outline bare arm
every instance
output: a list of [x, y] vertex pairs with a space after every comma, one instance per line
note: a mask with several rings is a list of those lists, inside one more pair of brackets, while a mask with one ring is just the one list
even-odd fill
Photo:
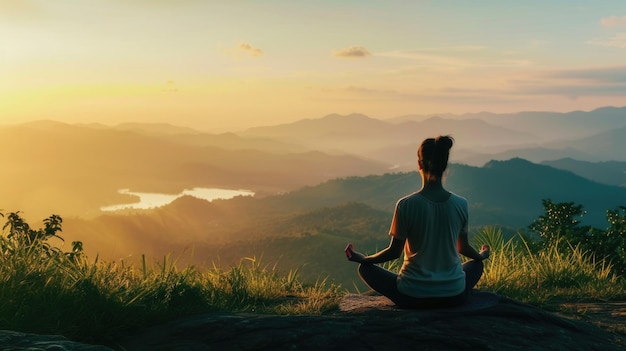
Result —
[[397, 238], [392, 237], [390, 243], [388, 247], [372, 255], [366, 256], [356, 251], [354, 251], [352, 256], [349, 260], [360, 263], [369, 264], [375, 264], [390, 261], [398, 258], [401, 256], [404, 246], [405, 240], [395, 239]]
[[457, 242], [457, 249], [459, 253], [471, 259], [478, 260], [483, 260], [488, 258], [490, 251], [488, 245], [483, 245], [483, 248], [480, 253], [469, 244], [468, 234], [466, 231], [462, 231], [459, 236]]

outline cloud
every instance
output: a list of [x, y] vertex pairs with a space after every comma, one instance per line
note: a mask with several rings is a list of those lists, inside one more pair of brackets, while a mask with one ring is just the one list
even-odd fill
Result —
[[256, 57], [260, 57], [264, 55], [264, 51], [260, 49], [255, 47], [248, 43], [243, 42], [239, 44], [238, 49], [251, 55], [252, 56]]
[[575, 85], [571, 84], [563, 85], [555, 84], [553, 85], [533, 85], [524, 87], [520, 87], [514, 91], [515, 94], [532, 95], [556, 95], [569, 97], [574, 99], [583, 96], [626, 96], [626, 85], [585, 85], [581, 84]]
[[484, 89], [462, 88], [451, 87], [440, 89], [433, 89], [418, 91], [403, 91], [375, 89], [355, 86], [349, 86], [341, 90], [349, 95], [342, 94], [337, 91], [326, 91], [329, 95], [318, 100], [366, 101], [368, 102], [377, 101], [388, 101], [396, 103], [412, 103], [421, 102], [430, 103], [435, 102], [449, 104], [452, 102], [476, 104], [494, 104], [518, 101], [520, 97], [508, 91], [503, 91], [500, 89]]
[[175, 82], [171, 80], [169, 80], [165, 82], [161, 90], [161, 92], [168, 93], [175, 93], [179, 91], [179, 90]]
[[616, 66], [612, 67], [592, 68], [581, 69], [557, 70], [544, 73], [542, 76], [546, 78], [556, 78], [560, 79], [589, 81], [599, 83], [615, 83], [626, 84], [626, 66]]
[[603, 27], [607, 28], [611, 28], [622, 27], [626, 28], [626, 16], [621, 17], [615, 16], [609, 16], [611, 17], [601, 18], [600, 23]]
[[522, 58], [512, 58], [510, 53], [495, 53], [499, 56], [488, 56], [487, 48], [482, 46], [468, 46], [462, 46], [431, 48], [425, 48], [417, 50], [396, 50], [376, 53], [376, 56], [413, 61], [413, 65], [417, 67], [428, 67], [442, 70], [472, 68], [514, 67], [523, 67], [531, 65], [532, 61]]
[[587, 44], [600, 46], [604, 46], [620, 48], [626, 48], [626, 33], [619, 33], [608, 39], [596, 39], [588, 41]]
[[366, 96], [370, 98], [391, 99], [406, 98], [408, 94], [401, 93], [395, 90], [386, 90], [372, 89], [363, 87], [353, 86], [349, 86], [344, 90], [347, 92], [356, 95]]
[[[612, 47], [626, 49], [626, 33], [617, 33], [613, 32], [613, 36], [608, 38], [593, 39], [586, 42], [586, 44], [598, 46]], [[617, 16], [611, 16], [600, 19], [600, 23], [602, 27], [610, 29], [615, 28], [626, 28], [626, 16], [619, 17]]]
[[453, 55], [446, 55], [438, 53], [434, 54], [428, 49], [425, 53], [421, 50], [418, 51], [414, 50], [396, 50], [392, 51], [377, 53], [377, 56], [398, 59], [403, 59], [412, 61], [418, 66], [442, 68], [452, 68], [469, 67], [473, 65], [466, 59], [454, 57]]
[[361, 46], [352, 46], [347, 48], [346, 48], [336, 51], [333, 52], [333, 56], [337, 57], [348, 58], [364, 58], [372, 55], [370, 53], [365, 47]]
[[518, 81], [511, 81], [512, 87], [509, 93], [524, 95], [552, 95], [563, 96], [575, 99], [579, 97], [620, 96], [626, 96], [626, 66], [614, 66], [616, 67], [588, 68], [549, 71], [537, 74], [533, 79]]

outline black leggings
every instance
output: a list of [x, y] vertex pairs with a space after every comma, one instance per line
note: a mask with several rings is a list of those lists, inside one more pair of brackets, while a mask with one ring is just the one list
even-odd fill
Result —
[[463, 304], [466, 300], [470, 290], [477, 284], [483, 273], [483, 262], [479, 260], [471, 260], [464, 263], [463, 267], [466, 277], [466, 286], [464, 292], [456, 296], [444, 297], [418, 298], [406, 295], [400, 292], [397, 287], [397, 280], [398, 274], [385, 269], [377, 265], [369, 264], [360, 264], [358, 268], [359, 277], [372, 289], [387, 297], [398, 306], [404, 308], [435, 308], [456, 306]]

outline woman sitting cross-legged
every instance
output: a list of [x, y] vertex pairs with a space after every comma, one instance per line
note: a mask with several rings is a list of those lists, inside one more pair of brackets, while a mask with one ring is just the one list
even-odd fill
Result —
[[[489, 258], [490, 249], [486, 244], [479, 253], [468, 242], [468, 203], [466, 199], [448, 191], [442, 186], [442, 176], [447, 167], [450, 150], [454, 140], [448, 136], [425, 139], [418, 149], [418, 166], [422, 179], [422, 187], [419, 191], [402, 198], [396, 204], [390, 230], [391, 241], [388, 247], [374, 254], [367, 256], [353, 250], [346, 250], [350, 260], [359, 263], [358, 271], [361, 278], [369, 287], [392, 300], [397, 305], [404, 308], [431, 308], [456, 306], [465, 302], [471, 289], [476, 285], [483, 273], [483, 260]], [[398, 259], [404, 250], [403, 266], [397, 274], [375, 264]], [[471, 259], [462, 265], [459, 253]]]

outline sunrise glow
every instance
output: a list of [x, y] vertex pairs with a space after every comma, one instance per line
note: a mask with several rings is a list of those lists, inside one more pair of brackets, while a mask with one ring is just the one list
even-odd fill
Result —
[[318, 1], [314, 2], [268, 1], [77, 1], [0, 0], [0, 122], [13, 123], [43, 119], [55, 119], [74, 123], [169, 122], [206, 130], [229, 130], [319, 117], [331, 113], [363, 113], [380, 119], [407, 114], [458, 113], [485, 111], [512, 112], [528, 110], [557, 111], [588, 110], [606, 105], [622, 106], [626, 92], [626, 4], [622, 1], [484, 2], [370, 1]]

